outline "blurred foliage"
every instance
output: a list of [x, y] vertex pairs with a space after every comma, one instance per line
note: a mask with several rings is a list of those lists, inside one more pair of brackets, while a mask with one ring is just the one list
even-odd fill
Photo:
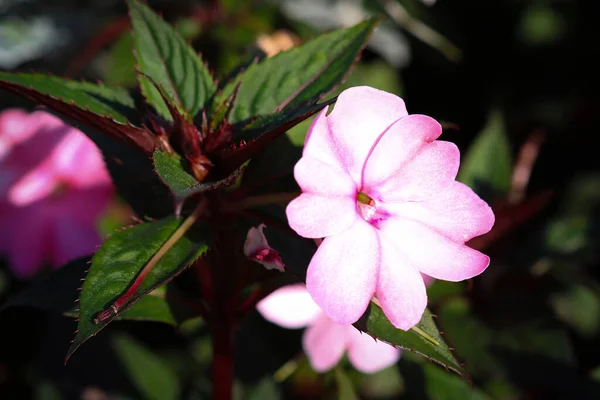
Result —
[[[312, 398], [425, 399], [596, 399], [600, 397], [600, 168], [598, 161], [600, 114], [600, 49], [596, 44], [600, 3], [589, 0], [481, 1], [440, 0], [430, 8], [416, 0], [362, 1], [314, 1], [312, 6], [328, 8], [327, 21], [342, 21], [363, 7], [371, 13], [382, 7], [402, 17], [386, 23], [385, 31], [405, 46], [406, 62], [392, 66], [375, 45], [369, 47], [344, 84], [333, 92], [338, 93], [348, 86], [369, 85], [404, 96], [409, 112], [427, 114], [445, 123], [443, 139], [457, 143], [464, 158], [459, 178], [491, 202], [502, 225], [477, 245], [492, 258], [490, 268], [481, 276], [463, 283], [436, 282], [429, 288], [430, 306], [446, 339], [473, 379], [473, 385], [407, 351], [398, 365], [372, 375], [359, 374], [346, 363], [326, 375], [315, 374], [301, 354], [300, 332], [281, 329], [252, 314], [239, 328], [237, 337], [236, 394], [239, 399]], [[46, 311], [18, 307], [0, 313], [0, 399], [133, 399], [172, 398], [201, 399], [209, 397], [210, 344], [204, 324], [196, 320], [177, 328], [157, 323], [124, 321], [113, 324], [63, 366], [63, 358], [75, 327], [74, 320]], [[128, 86], [135, 85], [134, 63], [123, 1], [92, 1], [86, 4], [64, 0], [0, 1], [0, 55], [10, 51], [14, 64], [2, 64], [0, 68], [32, 69]], [[299, 17], [282, 1], [243, 1], [157, 0], [148, 2], [178, 28], [203, 56], [218, 79], [223, 79], [239, 60], [256, 53], [258, 36], [284, 29], [302, 42], [324, 28]], [[105, 234], [129, 222], [128, 211], [117, 205], [99, 225]], [[29, 286], [12, 278], [7, 268], [0, 269], [0, 301]], [[449, 58], [437, 36], [421, 36], [416, 20], [461, 50], [461, 58]], [[61, 35], [45, 34], [46, 46], [34, 34], [35, 20], [49, 21]], [[287, 132], [291, 145], [301, 146], [310, 120]], [[27, 103], [3, 93], [0, 108], [31, 106]], [[533, 207], [526, 203], [547, 189], [551, 194], [546, 202]], [[521, 156], [528, 145], [536, 153], [532, 160]], [[527, 179], [517, 185], [515, 174], [526, 169]], [[22, 58], [18, 46], [28, 46], [27, 58]], [[406, 14], [397, 14], [390, 4], [397, 3]], [[531, 142], [532, 132], [539, 132], [543, 140]]]

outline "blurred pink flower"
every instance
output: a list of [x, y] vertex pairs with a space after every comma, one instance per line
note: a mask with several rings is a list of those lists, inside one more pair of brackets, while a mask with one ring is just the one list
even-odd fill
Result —
[[257, 308], [264, 318], [280, 326], [291, 329], [307, 327], [303, 337], [303, 348], [312, 367], [319, 372], [324, 372], [334, 367], [347, 351], [349, 360], [356, 369], [365, 373], [372, 373], [392, 365], [400, 358], [401, 351], [394, 347], [383, 342], [379, 342], [367, 334], [359, 331], [351, 325], [339, 325], [327, 317], [313, 300], [303, 284], [295, 284], [280, 288], [257, 304]]
[[372, 297], [376, 295], [386, 316], [398, 328], [407, 330], [419, 322], [427, 303], [426, 289], [420, 272], [436, 279], [459, 282], [482, 273], [490, 263], [487, 256], [465, 245], [465, 241], [489, 231], [495, 221], [491, 208], [466, 186], [455, 181], [459, 165], [459, 150], [453, 143], [435, 140], [443, 132], [440, 124], [432, 118], [422, 115], [408, 115], [403, 100], [395, 95], [367, 87], [353, 87], [341, 93], [331, 114], [325, 109], [317, 116], [308, 132], [302, 157], [295, 166], [294, 175], [303, 193], [289, 204], [286, 211], [290, 226], [301, 236], [308, 238], [325, 238], [310, 262], [307, 272], [306, 287], [316, 302], [331, 319], [342, 324], [354, 323], [364, 313]]
[[0, 113], [0, 227], [0, 251], [8, 257], [9, 265], [18, 278], [30, 278], [44, 265], [58, 267], [74, 258], [92, 253], [100, 242], [96, 227], [96, 221], [100, 213], [104, 211], [113, 196], [113, 187], [99, 150], [84, 134], [52, 115], [41, 111], [30, 113], [20, 110], [10, 109]]
[[265, 224], [260, 224], [257, 228], [253, 227], [248, 231], [247, 237], [244, 246], [244, 254], [252, 260], [259, 263], [269, 270], [275, 269], [283, 273], [284, 269], [284, 265], [282, 260], [277, 251], [270, 247], [264, 234], [263, 231]]

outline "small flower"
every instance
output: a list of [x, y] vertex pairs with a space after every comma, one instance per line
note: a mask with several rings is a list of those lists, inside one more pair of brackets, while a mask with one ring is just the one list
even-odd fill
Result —
[[84, 134], [50, 114], [39, 111], [30, 114], [20, 110], [6, 110], [0, 114], [0, 224], [3, 228], [0, 234], [0, 251], [8, 256], [9, 264], [15, 275], [20, 278], [30, 278], [44, 265], [57, 267], [77, 257], [92, 253], [100, 241], [96, 228], [97, 217], [104, 211], [112, 198], [113, 187], [99, 150]]
[[267, 270], [275, 269], [282, 272], [284, 271], [284, 264], [277, 251], [270, 247], [263, 232], [265, 225], [261, 224], [256, 228], [252, 227], [248, 232], [246, 241], [244, 245], [244, 254], [250, 259], [263, 265]]
[[329, 370], [337, 364], [347, 351], [350, 363], [358, 370], [365, 373], [372, 373], [392, 365], [397, 362], [401, 354], [400, 350], [388, 344], [377, 341], [366, 333], [362, 333], [351, 325], [340, 325], [328, 318], [313, 300], [303, 284], [295, 284], [280, 288], [257, 304], [257, 309], [267, 320], [283, 327], [293, 329], [307, 327], [303, 337], [303, 348], [312, 367], [319, 372], [324, 372]]
[[419, 322], [427, 303], [426, 289], [421, 273], [440, 280], [458, 281], [470, 278], [483, 272], [490, 263], [487, 256], [465, 245], [465, 241], [489, 231], [494, 223], [494, 216], [489, 206], [465, 185], [455, 181], [459, 165], [459, 150], [452, 142], [436, 141], [442, 131], [440, 124], [432, 118], [422, 115], [408, 115], [403, 100], [395, 95], [367, 87], [356, 87], [343, 91], [330, 115], [324, 110], [317, 116], [308, 132], [302, 157], [295, 166], [294, 175], [303, 193], [288, 205], [286, 212], [290, 226], [301, 236], [308, 238], [325, 238], [308, 266], [306, 282], [308, 290], [316, 302], [331, 319], [344, 325], [357, 321], [366, 309], [372, 297], [376, 295], [386, 316], [398, 328], [407, 330]]

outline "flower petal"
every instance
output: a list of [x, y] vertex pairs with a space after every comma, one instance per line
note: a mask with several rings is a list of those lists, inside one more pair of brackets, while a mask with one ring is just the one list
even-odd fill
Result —
[[308, 130], [307, 133], [303, 150], [303, 157], [309, 157], [320, 160], [324, 163], [334, 166], [342, 165], [337, 153], [337, 145], [331, 133], [327, 120], [327, 112], [330, 107], [325, 107], [315, 118]]
[[495, 218], [492, 210], [488, 204], [484, 201], [467, 186], [459, 182], [454, 181], [436, 195], [420, 202], [403, 202], [386, 204], [386, 210], [398, 216], [414, 220], [422, 223], [437, 231], [456, 242], [463, 243], [477, 236], [489, 232], [494, 224]]
[[348, 341], [347, 332], [347, 326], [337, 324], [325, 316], [321, 314], [314, 324], [305, 331], [303, 338], [303, 348], [313, 369], [318, 372], [324, 372], [329, 370], [335, 366], [341, 359], [347, 347]]
[[[417, 156], [432, 145], [434, 140], [440, 136], [442, 129], [439, 123], [432, 118], [422, 115], [410, 115], [395, 122], [381, 138], [373, 150], [366, 163], [363, 178], [363, 188], [371, 192], [377, 189], [383, 193], [392, 193], [402, 188], [402, 185], [415, 179], [421, 179], [436, 171], [430, 164], [436, 161], [436, 157], [444, 157], [434, 167], [442, 167], [456, 170], [452, 179], [456, 176], [459, 160], [457, 147], [446, 149], [443, 144], [439, 149], [435, 146], [424, 155], [422, 160], [414, 160]], [[410, 166], [417, 161], [421, 167], [426, 167], [425, 172]]]
[[65, 212], [64, 215], [59, 215], [52, 221], [50, 237], [52, 238], [53, 245], [51, 249], [50, 264], [54, 267], [59, 267], [76, 258], [91, 254], [95, 251], [97, 246], [102, 242], [94, 226], [78, 220], [71, 215]]
[[379, 241], [374, 228], [362, 219], [357, 219], [354, 225], [342, 232], [326, 238], [317, 250], [308, 267], [306, 280], [307, 288], [315, 301], [332, 320], [341, 324], [351, 324], [358, 320], [366, 309], [375, 290], [378, 273], [379, 255]]
[[425, 285], [419, 272], [410, 259], [403, 254], [384, 236], [380, 234], [381, 250], [381, 258], [380, 271], [377, 289], [377, 297], [386, 316], [395, 327], [406, 331], [419, 322], [427, 305], [427, 298]]
[[18, 206], [25, 206], [40, 200], [51, 195], [59, 183], [56, 176], [47, 163], [36, 168], [32, 170], [20, 179], [9, 189], [8, 196], [9, 201]]
[[393, 243], [412, 263], [421, 272], [434, 278], [454, 282], [471, 278], [483, 272], [489, 264], [489, 257], [461, 243], [457, 243], [421, 223], [408, 219], [395, 217], [387, 220], [381, 229], [387, 239]]
[[52, 155], [52, 164], [54, 169], [61, 179], [70, 183], [73, 187], [83, 188], [100, 185], [110, 185], [111, 181], [100, 152], [94, 143], [82, 133], [72, 128], [70, 131], [53, 150]]
[[302, 283], [285, 286], [276, 290], [257, 304], [257, 309], [262, 316], [269, 321], [285, 328], [293, 329], [305, 327], [315, 322], [322, 313], [321, 309], [314, 301], [306, 289], [305, 284]]
[[346, 172], [333, 165], [325, 163], [315, 158], [308, 156], [301, 158], [295, 166], [294, 171], [294, 176], [303, 192], [315, 194], [325, 197], [347, 197], [353, 201], [355, 200], [357, 188]]
[[350, 341], [348, 348], [348, 357], [352, 365], [358, 370], [364, 373], [373, 373], [390, 366], [396, 363], [400, 359], [401, 351], [393, 346], [383, 342], [377, 341], [367, 333], [361, 332], [352, 326], [348, 326]]
[[340, 94], [333, 110], [327, 118], [328, 123], [336, 145], [336, 152], [342, 163], [355, 182], [361, 182], [363, 169], [367, 159], [377, 141], [386, 130], [396, 121], [408, 115], [404, 102], [401, 98], [393, 94], [369, 87], [364, 86], [349, 88]]
[[304, 193], [290, 202], [286, 208], [286, 213], [290, 227], [301, 236], [308, 238], [321, 238], [336, 234], [346, 229], [354, 223], [358, 218], [355, 201], [349, 197], [329, 198], [311, 194]]
[[421, 151], [408, 163], [394, 175], [368, 193], [379, 197], [384, 202], [411, 201], [421, 201], [435, 196], [453, 182], [458, 171], [460, 159], [459, 151], [455, 144], [442, 141], [436, 141], [423, 147]]
[[45, 263], [51, 246], [50, 239], [49, 213], [46, 212], [45, 204], [36, 204], [36, 205], [15, 210], [11, 220], [12, 224], [4, 227], [2, 235], [11, 235], [7, 239], [11, 243], [10, 248], [6, 249], [10, 267], [16, 277], [20, 279], [27, 279], [32, 278]]

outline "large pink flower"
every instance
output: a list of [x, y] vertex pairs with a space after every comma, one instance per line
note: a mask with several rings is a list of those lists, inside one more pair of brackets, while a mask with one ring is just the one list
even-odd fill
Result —
[[27, 278], [33, 276], [41, 266], [48, 265], [57, 267], [76, 257], [91, 253], [100, 242], [96, 227], [97, 218], [112, 198], [113, 187], [99, 150], [84, 134], [50, 114], [39, 111], [30, 114], [20, 110], [6, 110], [0, 114], [0, 227], [0, 252], [8, 256], [9, 264], [18, 278]]
[[459, 281], [478, 275], [487, 268], [490, 260], [487, 256], [466, 246], [465, 242], [490, 230], [494, 222], [494, 216], [489, 206], [466, 186], [455, 181], [459, 165], [459, 151], [453, 143], [435, 140], [442, 132], [440, 124], [433, 119], [423, 115], [408, 115], [403, 100], [395, 95], [367, 87], [355, 87], [342, 92], [330, 116], [324, 109], [317, 117], [308, 132], [302, 157], [295, 166], [294, 175], [303, 193], [289, 204], [286, 210], [290, 226], [301, 236], [309, 238], [325, 238], [312, 259], [307, 271], [307, 288], [316, 302], [332, 320], [342, 324], [354, 323], [364, 313], [372, 297], [376, 295], [388, 319], [398, 328], [407, 330], [419, 322], [427, 303], [425, 285], [420, 272], [436, 279], [451, 281]]
[[333, 321], [324, 314], [308, 293], [304, 284], [295, 284], [280, 288], [264, 299], [256, 307], [264, 318], [283, 327], [293, 329], [308, 326], [303, 337], [303, 348], [312, 367], [319, 372], [324, 372], [334, 367], [347, 351], [349, 360], [357, 370], [367, 373], [372, 373], [394, 364], [400, 358], [401, 350], [382, 342], [378, 342], [366, 333], [362, 333], [351, 325], [340, 325]]

